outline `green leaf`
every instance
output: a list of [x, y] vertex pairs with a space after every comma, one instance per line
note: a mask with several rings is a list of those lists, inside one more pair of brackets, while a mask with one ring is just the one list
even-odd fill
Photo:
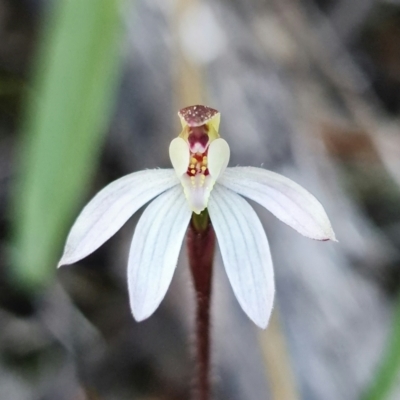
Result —
[[400, 296], [399, 296], [394, 310], [392, 326], [384, 353], [376, 374], [370, 387], [362, 398], [364, 400], [384, 400], [389, 398], [390, 393], [398, 379], [400, 367]]
[[53, 276], [67, 228], [81, 203], [96, 165], [104, 134], [108, 125], [117, 85], [120, 68], [120, 45], [121, 29], [118, 9], [120, 5], [117, 0], [63, 0], [55, 2], [44, 30], [36, 64], [33, 93], [27, 106], [27, 114], [22, 136], [19, 181], [16, 188], [14, 210], [14, 228], [13, 271], [18, 282], [28, 289], [35, 290], [42, 288]]

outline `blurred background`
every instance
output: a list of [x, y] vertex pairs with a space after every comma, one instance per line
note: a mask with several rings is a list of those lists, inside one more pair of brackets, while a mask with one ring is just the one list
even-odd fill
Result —
[[125, 174], [145, 168], [169, 167], [168, 144], [179, 132], [177, 110], [191, 104], [206, 104], [222, 112], [221, 134], [231, 145], [231, 165], [261, 166], [282, 173], [303, 185], [321, 201], [330, 217], [340, 243], [316, 242], [302, 237], [256, 206], [269, 238], [275, 267], [277, 289], [274, 314], [267, 331], [258, 330], [241, 311], [228, 283], [219, 254], [216, 254], [212, 314], [214, 399], [243, 400], [391, 400], [400, 399], [400, 1], [391, 0], [0, 0], [0, 400], [185, 400], [190, 396], [193, 294], [184, 251], [165, 301], [152, 317], [138, 325], [131, 316], [127, 295], [126, 274], [127, 253], [138, 215], [134, 216], [119, 233], [93, 254], [77, 264], [55, 271], [69, 227], [85, 203], [107, 183]]

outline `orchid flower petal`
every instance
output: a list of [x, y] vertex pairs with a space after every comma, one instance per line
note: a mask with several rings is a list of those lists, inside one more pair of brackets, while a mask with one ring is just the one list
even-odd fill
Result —
[[331, 240], [336, 241], [335, 235], [328, 217], [324, 209], [317, 199], [302, 187], [293, 181], [277, 173], [259, 168], [251, 167], [236, 167], [227, 169], [221, 177], [218, 182], [222, 185], [258, 203], [270, 211], [279, 219], [303, 235], [310, 238], [318, 240]]
[[215, 182], [219, 177], [225, 170], [229, 162], [230, 156], [230, 149], [228, 144], [223, 138], [218, 138], [211, 142], [209, 147], [208, 154], [208, 169], [210, 174]]
[[258, 216], [245, 199], [228, 189], [217, 184], [211, 194], [208, 208], [212, 224], [216, 234], [226, 271], [236, 297], [242, 308], [252, 321], [261, 328], [266, 328], [272, 310], [274, 294], [274, 282], [272, 261], [267, 238]]
[[192, 213], [184, 196], [180, 186], [171, 189], [161, 195], [146, 208], [137, 225], [131, 245], [128, 264], [128, 283], [132, 313], [137, 321], [145, 320], [155, 311], [164, 297], [172, 279], [183, 240]]
[[179, 137], [172, 140], [169, 147], [169, 151], [170, 159], [177, 176], [180, 178], [187, 172], [189, 166], [190, 158], [190, 153], [188, 145], [186, 141]]
[[111, 183], [99, 192], [85, 207], [74, 224], [68, 236], [63, 255], [58, 265], [71, 264], [85, 257], [93, 252], [118, 231], [122, 226], [140, 207], [161, 193], [180, 183], [173, 169], [155, 169], [136, 172], [125, 176]]

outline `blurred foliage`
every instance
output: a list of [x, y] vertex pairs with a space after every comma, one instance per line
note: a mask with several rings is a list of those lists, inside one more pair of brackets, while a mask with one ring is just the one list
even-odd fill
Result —
[[34, 72], [34, 86], [26, 112], [26, 118], [23, 128], [22, 147], [20, 157], [21, 168], [14, 206], [15, 227], [14, 269], [17, 281], [30, 290], [39, 289], [48, 282], [54, 272], [62, 241], [71, 220], [87, 189], [87, 184], [96, 164], [96, 160], [105, 130], [109, 121], [110, 112], [118, 82], [121, 31], [118, 0], [65, 0], [54, 3], [42, 35]]
[[361, 400], [383, 400], [388, 399], [392, 389], [398, 378], [398, 372], [400, 368], [400, 297], [399, 297], [394, 311], [392, 327], [384, 355], [383, 356], [378, 370], [372, 382], [371, 386]]

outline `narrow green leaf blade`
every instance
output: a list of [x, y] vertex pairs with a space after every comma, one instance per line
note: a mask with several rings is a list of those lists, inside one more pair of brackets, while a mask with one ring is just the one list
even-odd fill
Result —
[[62, 0], [54, 4], [54, 9], [43, 35], [42, 46], [38, 56], [34, 81], [35, 89], [28, 105], [21, 152], [21, 174], [17, 187], [14, 207], [15, 241], [13, 264], [18, 282], [31, 289], [39, 289], [52, 277], [65, 233], [78, 206], [81, 202], [94, 167], [108, 122], [118, 80], [119, 64], [120, 22], [118, 12], [118, 2], [114, 0]]
[[389, 399], [391, 391], [394, 387], [399, 375], [400, 367], [400, 295], [394, 308], [391, 330], [386, 344], [386, 348], [381, 359], [375, 375], [372, 380], [370, 386], [361, 398], [363, 400], [382, 400]]

